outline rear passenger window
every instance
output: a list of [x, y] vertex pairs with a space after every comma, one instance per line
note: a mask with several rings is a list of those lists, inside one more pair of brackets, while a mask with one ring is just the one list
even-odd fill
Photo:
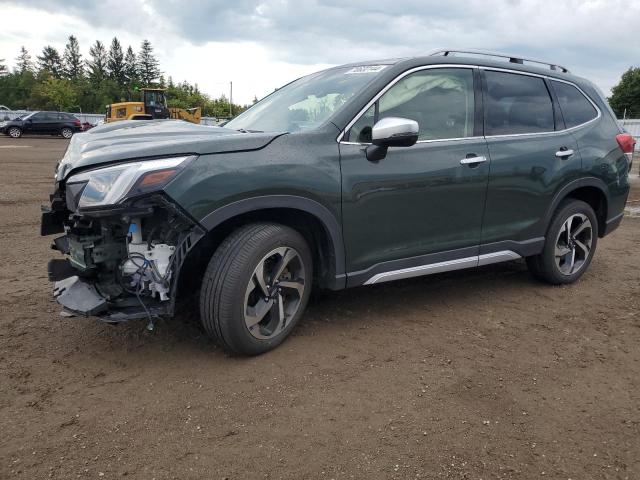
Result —
[[587, 122], [597, 117], [597, 111], [591, 103], [577, 88], [572, 85], [561, 82], [553, 81], [553, 87], [555, 90], [565, 122], [567, 128], [571, 128]]
[[502, 72], [486, 71], [487, 91], [487, 96], [485, 108], [485, 135], [496, 135], [519, 134], [547, 132], [554, 131], [554, 118], [552, 101], [544, 81], [542, 78]]

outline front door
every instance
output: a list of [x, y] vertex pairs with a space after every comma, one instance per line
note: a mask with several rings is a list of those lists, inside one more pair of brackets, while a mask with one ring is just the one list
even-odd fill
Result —
[[[370, 282], [374, 276], [383, 273], [462, 259], [472, 260], [478, 255], [489, 166], [489, 157], [485, 140], [476, 122], [476, 113], [479, 109], [474, 88], [474, 68], [427, 68], [404, 76], [383, 94], [348, 130], [340, 145], [343, 200], [343, 233], [345, 244], [349, 286]], [[420, 128], [419, 142], [412, 147], [390, 148], [385, 158], [375, 163], [366, 159], [365, 150], [371, 139], [371, 128], [376, 121], [386, 117], [400, 117], [416, 120]]]
[[48, 118], [47, 112], [40, 112], [34, 114], [29, 118], [25, 124], [25, 132], [42, 134], [47, 132], [48, 126], [47, 122]]

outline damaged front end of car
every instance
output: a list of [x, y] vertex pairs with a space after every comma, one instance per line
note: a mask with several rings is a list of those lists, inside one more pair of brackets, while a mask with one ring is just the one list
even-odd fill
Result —
[[43, 207], [41, 230], [42, 235], [65, 233], [53, 241], [52, 248], [65, 255], [64, 259], [50, 260], [48, 268], [49, 279], [54, 282], [54, 296], [67, 312], [88, 316], [95, 316], [107, 322], [118, 322], [140, 318], [169, 317], [174, 313], [179, 273], [187, 254], [204, 234], [204, 230], [165, 193], [164, 189], [197, 156], [186, 155], [174, 157], [128, 161], [71, 173], [66, 179], [57, 179], [55, 192], [51, 196], [51, 207]]

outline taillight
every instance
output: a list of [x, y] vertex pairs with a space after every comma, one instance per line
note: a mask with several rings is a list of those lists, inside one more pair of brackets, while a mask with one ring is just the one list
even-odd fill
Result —
[[79, 120], [75, 120], [74, 122], [75, 126], [81, 127], [79, 126], [81, 126], [81, 122]]
[[620, 147], [623, 152], [627, 156], [629, 163], [631, 163], [635, 145], [636, 141], [632, 135], [626, 133], [624, 134], [620, 134], [616, 135], [616, 140]]

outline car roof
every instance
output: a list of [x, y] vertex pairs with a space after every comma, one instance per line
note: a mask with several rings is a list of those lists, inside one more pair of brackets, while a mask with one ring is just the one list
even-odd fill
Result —
[[[525, 58], [521, 59], [517, 56], [498, 53], [467, 51], [466, 54], [444, 55], [431, 52], [420, 56], [405, 57], [360, 61], [334, 67], [339, 68], [373, 65], [392, 65], [399, 68], [406, 67], [407, 69], [419, 66], [443, 64], [450, 65], [474, 65], [499, 69], [505, 69], [575, 81], [584, 81], [584, 79], [571, 74], [563, 67], [555, 63], [529, 59]], [[510, 58], [517, 59], [527, 63], [516, 63], [508, 60]], [[499, 56], [505, 57], [502, 60], [495, 58]], [[545, 63], [549, 67], [538, 66]], [[456, 51], [441, 50], [445, 52], [454, 52]], [[550, 68], [553, 64], [555, 69]]]

